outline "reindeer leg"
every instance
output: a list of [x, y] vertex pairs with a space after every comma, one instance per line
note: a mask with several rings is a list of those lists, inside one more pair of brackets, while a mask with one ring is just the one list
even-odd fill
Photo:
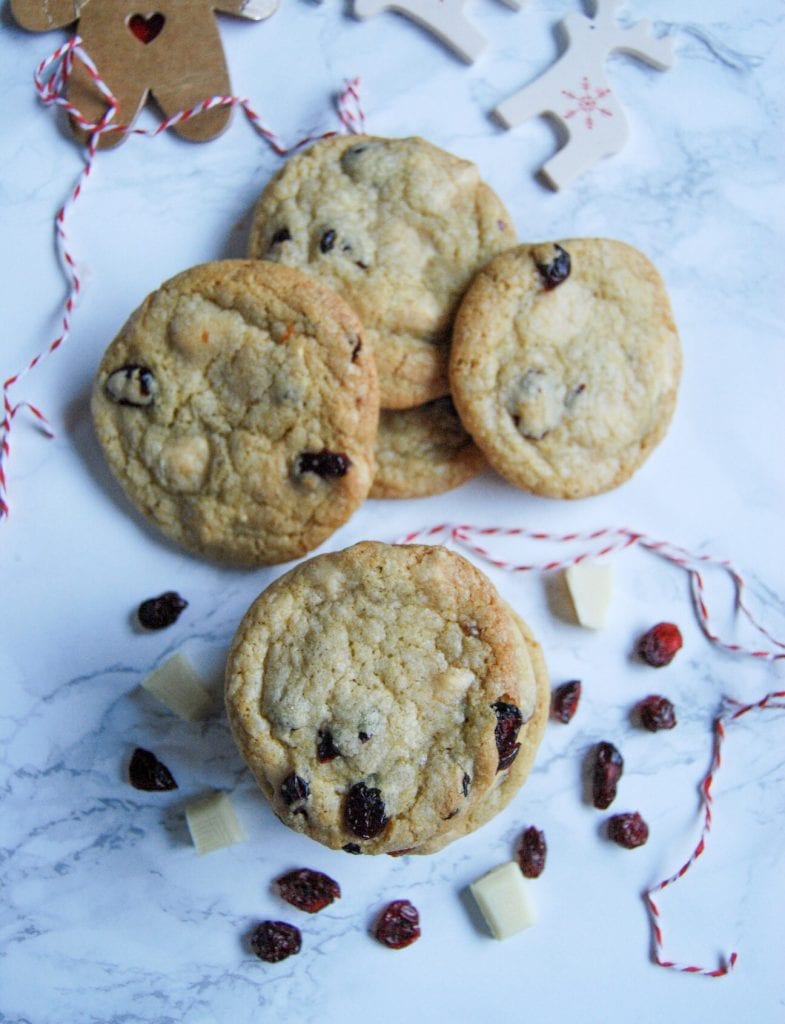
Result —
[[546, 114], [552, 114], [558, 118], [561, 112], [559, 108], [563, 103], [563, 95], [559, 87], [560, 75], [553, 72], [558, 63], [540, 77], [507, 98], [494, 109], [492, 113], [504, 126], [510, 128], [515, 127], [534, 117]]
[[556, 154], [543, 165], [540, 172], [544, 180], [553, 188], [558, 190], [565, 187], [581, 174], [603, 158], [615, 154], [623, 148], [628, 136], [628, 126], [620, 107], [614, 104], [612, 120], [594, 120], [592, 130], [587, 129], [586, 124], [574, 125], [559, 117], [559, 121], [566, 126], [569, 133], [568, 141]]

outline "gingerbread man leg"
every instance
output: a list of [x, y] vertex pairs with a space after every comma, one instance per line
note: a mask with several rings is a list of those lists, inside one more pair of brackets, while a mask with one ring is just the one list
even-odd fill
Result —
[[[218, 75], [214, 67], [196, 74], [192, 73], [177, 83], [154, 84], [152, 90], [153, 97], [166, 118], [182, 111], [187, 111], [203, 101], [217, 96], [228, 97], [230, 93], [230, 83], [228, 74], [224, 68], [223, 75]], [[191, 141], [205, 141], [218, 135], [227, 127], [232, 113], [232, 107], [228, 105], [214, 108], [173, 126], [172, 130], [182, 137]]]
[[[68, 86], [68, 100], [89, 124], [98, 124], [104, 116], [108, 108], [107, 100], [97, 88], [92, 78], [80, 62], [76, 62]], [[102, 73], [103, 79], [118, 105], [116, 112], [108, 123], [114, 126], [128, 126], [136, 117], [146, 98], [146, 90], [131, 82], [115, 81], [111, 76], [108, 80]], [[102, 134], [99, 140], [99, 148], [108, 148], [119, 144], [125, 136], [125, 132], [109, 131]], [[86, 143], [91, 133], [80, 128], [79, 124], [74, 120], [73, 125], [76, 135]]]

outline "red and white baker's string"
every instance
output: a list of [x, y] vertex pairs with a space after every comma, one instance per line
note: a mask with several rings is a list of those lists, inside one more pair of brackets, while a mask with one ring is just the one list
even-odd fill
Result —
[[[493, 566], [512, 572], [544, 572], [563, 569], [587, 560], [601, 558], [633, 546], [638, 545], [684, 569], [690, 577], [693, 606], [703, 632], [711, 642], [730, 652], [776, 662], [785, 657], [785, 644], [758, 623], [742, 599], [745, 581], [729, 561], [703, 554], [697, 555], [669, 542], [655, 540], [626, 528], [607, 528], [579, 533], [556, 534], [522, 528], [479, 527], [443, 523], [407, 534], [398, 543], [427, 542], [452, 542], [472, 552]], [[726, 726], [752, 711], [764, 709], [785, 709], [785, 691], [775, 691], [752, 703], [745, 704], [725, 697], [723, 710], [713, 724], [714, 749], [711, 767], [699, 786], [703, 819], [700, 837], [689, 859], [673, 874], [645, 892], [644, 897], [651, 921], [653, 940], [653, 958], [656, 964], [679, 972], [717, 978], [727, 975], [736, 965], [738, 955], [734, 950], [717, 969], [672, 961], [664, 957], [660, 909], [654, 897], [683, 877], [705, 850], [707, 837], [712, 825], [712, 787], [721, 763], [722, 744], [726, 735]], [[721, 637], [711, 625], [709, 609], [706, 602], [703, 576], [697, 566], [718, 567], [730, 577], [734, 588], [735, 606], [758, 632], [767, 638], [777, 649], [762, 649], [744, 646]], [[518, 563], [495, 556], [478, 539], [487, 537], [515, 538], [587, 546], [567, 557], [538, 564]]]
[[726, 697], [724, 709], [714, 722], [714, 751], [711, 765], [699, 788], [703, 812], [703, 825], [698, 842], [690, 857], [676, 872], [647, 891], [644, 897], [651, 921], [653, 937], [653, 956], [657, 965], [684, 973], [699, 974], [712, 977], [722, 977], [734, 969], [739, 956], [734, 950], [720, 967], [713, 969], [702, 968], [694, 965], [679, 963], [663, 958], [663, 935], [660, 923], [660, 911], [654, 897], [684, 876], [705, 850], [707, 837], [712, 825], [713, 784], [722, 762], [722, 745], [726, 737], [726, 726], [753, 711], [765, 709], [785, 710], [785, 691], [773, 691], [756, 702], [745, 704]]
[[[511, 572], [547, 572], [566, 568], [584, 561], [602, 558], [637, 545], [683, 569], [690, 577], [693, 606], [703, 632], [712, 643], [732, 653], [744, 654], [760, 660], [776, 661], [785, 659], [785, 641], [776, 638], [756, 620], [743, 599], [745, 581], [730, 561], [703, 554], [694, 554], [672, 543], [651, 538], [642, 533], [625, 528], [604, 528], [591, 531], [557, 534], [523, 528], [479, 527], [466, 524], [442, 524], [408, 533], [399, 542], [436, 541], [440, 538], [454, 543], [475, 554], [494, 567]], [[772, 643], [774, 648], [745, 646], [733, 640], [722, 637], [713, 625], [705, 594], [703, 567], [720, 569], [733, 582], [735, 606], [755, 629]], [[479, 539], [487, 537], [510, 538], [549, 542], [555, 544], [588, 545], [574, 554], [540, 563], [519, 563], [494, 555]]]
[[356, 77], [345, 83], [344, 88], [339, 96], [338, 108], [340, 121], [346, 130], [352, 134], [362, 134], [366, 131], [365, 116], [361, 103], [359, 89], [360, 79]]
[[[32, 358], [23, 369], [7, 378], [3, 384], [3, 415], [0, 424], [0, 519], [9, 513], [6, 466], [10, 455], [9, 438], [13, 421], [19, 410], [27, 409], [34, 415], [49, 437], [53, 436], [41, 411], [26, 401], [11, 402], [11, 389], [44, 359], [59, 349], [71, 333], [73, 312], [82, 287], [75, 258], [68, 246], [66, 230], [67, 214], [79, 197], [91, 173], [100, 140], [106, 134], [115, 133], [156, 137], [170, 128], [217, 107], [240, 107], [248, 121], [279, 156], [287, 155], [313, 141], [335, 135], [335, 130], [305, 137], [288, 147], [252, 107], [248, 99], [231, 96], [214, 96], [169, 117], [152, 129], [142, 129], [114, 122], [119, 104], [79, 39], [76, 35], [39, 64], [34, 75], [35, 88], [43, 105], [62, 107], [87, 138], [84, 166], [71, 192], [54, 219], [57, 249], [67, 280], [68, 288], [59, 334], [47, 347]], [[81, 63], [106, 102], [106, 109], [98, 121], [90, 121], [67, 98], [67, 88], [76, 59]], [[337, 114], [343, 129], [351, 133], [365, 131], [365, 119], [360, 102], [359, 79], [353, 78], [345, 83], [337, 98]]]

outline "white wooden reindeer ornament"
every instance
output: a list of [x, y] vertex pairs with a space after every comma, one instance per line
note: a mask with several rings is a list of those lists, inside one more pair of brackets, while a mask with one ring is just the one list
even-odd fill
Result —
[[614, 19], [624, 0], [596, 0], [596, 12], [593, 18], [573, 11], [559, 24], [567, 38], [567, 49], [551, 68], [528, 85], [502, 102], [492, 113], [507, 127], [514, 127], [535, 116], [550, 115], [567, 131], [567, 142], [541, 169], [540, 173], [554, 189], [562, 188], [602, 158], [620, 151], [628, 138], [628, 125], [622, 108], [612, 91], [605, 76], [605, 61], [612, 52], [619, 51], [633, 56], [659, 70], [670, 68], [674, 59], [672, 38], [653, 36], [650, 20], [643, 19], [628, 27], [619, 27]]
[[[484, 51], [487, 44], [486, 38], [465, 15], [464, 10], [467, 0], [354, 0], [353, 14], [359, 19], [365, 19], [388, 10], [402, 14], [432, 33], [468, 64], [478, 59]], [[507, 6], [518, 10], [526, 0], [502, 0]]]

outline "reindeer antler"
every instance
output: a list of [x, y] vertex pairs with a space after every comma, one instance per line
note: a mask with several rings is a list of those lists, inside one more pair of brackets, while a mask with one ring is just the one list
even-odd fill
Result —
[[595, 9], [592, 20], [599, 25], [615, 25], [617, 14], [624, 5], [624, 0], [595, 0]]

